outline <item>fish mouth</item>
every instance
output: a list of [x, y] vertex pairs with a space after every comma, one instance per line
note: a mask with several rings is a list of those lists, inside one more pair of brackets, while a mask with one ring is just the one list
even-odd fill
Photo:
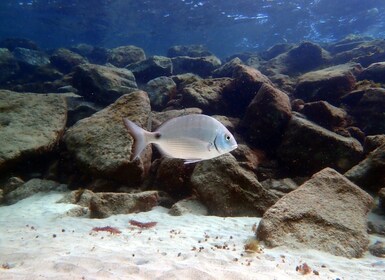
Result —
[[233, 150], [238, 148], [238, 145], [236, 144], [231, 147]]

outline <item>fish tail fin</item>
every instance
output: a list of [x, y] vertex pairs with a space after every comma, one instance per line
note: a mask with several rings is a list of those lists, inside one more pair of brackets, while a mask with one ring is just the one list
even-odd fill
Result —
[[125, 126], [130, 134], [134, 139], [131, 156], [131, 161], [137, 158], [149, 143], [147, 139], [147, 134], [150, 132], [148, 132], [131, 121], [126, 118], [122, 118]]

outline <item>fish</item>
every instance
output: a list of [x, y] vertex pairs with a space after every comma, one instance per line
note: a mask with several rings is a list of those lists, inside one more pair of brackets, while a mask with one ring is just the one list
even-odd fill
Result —
[[150, 132], [142, 128], [127, 118], [123, 118], [123, 122], [129, 133], [133, 137], [134, 141], [131, 157], [131, 161], [137, 159], [148, 144], [154, 144], [162, 154], [167, 157], [182, 159], [187, 163], [192, 163], [201, 161], [211, 159], [230, 152], [238, 147], [238, 145], [234, 137], [224, 125], [213, 117], [201, 114], [191, 114], [173, 118], [165, 122], [154, 132]]

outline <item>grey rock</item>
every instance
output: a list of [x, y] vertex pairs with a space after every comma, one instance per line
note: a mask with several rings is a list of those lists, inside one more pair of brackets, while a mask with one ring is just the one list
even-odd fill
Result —
[[374, 256], [382, 258], [385, 258], [385, 242], [380, 241], [376, 241], [375, 243], [369, 246], [369, 252]]
[[374, 191], [379, 191], [381, 187], [385, 186], [385, 144], [372, 151], [364, 160], [359, 163], [346, 172], [344, 175], [353, 182], [363, 188], [367, 190]]
[[17, 47], [17, 48], [14, 49], [12, 53], [17, 61], [27, 66], [34, 67], [44, 66], [49, 64], [50, 62], [49, 57], [44, 53], [40, 51]]
[[262, 187], [253, 173], [240, 167], [233, 155], [227, 154], [220, 157], [215, 158], [211, 160], [199, 162], [196, 166], [191, 176], [191, 184], [196, 193], [198, 198], [208, 209], [210, 215], [225, 216], [260, 216], [272, 205], [277, 201], [278, 197], [274, 194]]
[[145, 53], [144, 53], [143, 49], [140, 48], [135, 46], [130, 45], [128, 46], [122, 46], [112, 49], [108, 55], [107, 62], [110, 63], [115, 66], [118, 67], [122, 68], [129, 64], [138, 62], [146, 59]]
[[204, 46], [202, 45], [176, 45], [168, 49], [167, 54], [168, 57], [184, 56], [197, 57], [209, 56], [213, 54]]
[[92, 101], [102, 104], [108, 105], [112, 103], [117, 99], [123, 95], [131, 92], [137, 90], [137, 85], [133, 73], [127, 69], [110, 67], [91, 64], [82, 64], [75, 67], [73, 77], [73, 86], [79, 90], [79, 94]]
[[154, 207], [158, 205], [159, 195], [157, 191], [144, 191], [146, 192], [132, 193], [96, 193], [91, 199], [89, 208], [90, 210], [90, 218], [106, 218], [112, 215], [122, 214], [126, 214], [142, 212], [149, 211]]
[[215, 79], [208, 79], [200, 80], [186, 86], [183, 90], [181, 104], [185, 107], [197, 107], [201, 109], [206, 114], [212, 115], [213, 114], [223, 114], [228, 112], [229, 106], [226, 102], [223, 97], [223, 93], [232, 81], [230, 78], [219, 78]]
[[168, 212], [170, 215], [175, 216], [182, 216], [188, 214], [199, 215], [203, 215], [204, 216], [208, 214], [208, 210], [207, 209], [199, 200], [193, 199], [184, 199], [179, 201], [172, 206]]
[[337, 172], [330, 168], [326, 168], [316, 174], [302, 185], [282, 198], [265, 213], [257, 229], [257, 238], [265, 243], [268, 247], [285, 246], [299, 248], [303, 247], [325, 251], [335, 255], [350, 258], [362, 257], [368, 247], [369, 241], [366, 226], [367, 216], [373, 204], [371, 196]]
[[142, 179], [149, 167], [151, 155], [151, 149], [147, 148], [143, 154], [141, 159], [130, 162], [130, 158], [133, 140], [125, 128], [122, 119], [125, 117], [146, 128], [150, 114], [150, 105], [147, 93], [140, 91], [135, 91], [120, 98], [111, 105], [89, 117], [78, 121], [73, 127], [69, 128], [64, 136], [64, 142], [81, 170], [87, 174], [92, 174], [96, 178], [103, 178], [133, 186], [140, 184]]
[[364, 148], [365, 154], [367, 154], [373, 151], [377, 148], [381, 146], [381, 145], [385, 145], [385, 134], [382, 134], [378, 135], [369, 135], [365, 137]]
[[370, 80], [371, 80], [377, 83], [385, 83], [385, 62], [375, 62], [377, 63], [373, 63], [370, 65], [365, 69], [362, 72], [358, 77], [359, 80], [365, 80], [363, 79]]
[[211, 75], [212, 71], [221, 65], [221, 61], [215, 56], [194, 57], [184, 56], [178, 56], [172, 58], [173, 69], [173, 73], [176, 74], [191, 73], [196, 74], [202, 77], [207, 77]]
[[28, 181], [19, 187], [12, 191], [6, 194], [4, 198], [5, 203], [9, 204], [13, 204], [21, 200], [31, 196], [39, 192], [60, 191], [64, 191], [67, 189], [66, 185], [62, 185], [59, 183], [54, 181], [48, 180], [39, 179], [35, 178]]
[[331, 167], [341, 172], [345, 172], [359, 162], [363, 156], [363, 149], [361, 144], [355, 139], [351, 137], [344, 137], [328, 130], [309, 121], [299, 117], [293, 116], [287, 127], [280, 146], [278, 148], [278, 158], [285, 168], [293, 175], [303, 176], [312, 174], [326, 167]]
[[149, 96], [151, 104], [151, 108], [154, 110], [163, 110], [168, 102], [175, 97], [177, 91], [175, 83], [172, 78], [163, 76], [151, 80], [146, 84], [145, 88]]
[[2, 190], [4, 195], [13, 191], [21, 186], [25, 183], [21, 178], [17, 177], [10, 177], [1, 187]]
[[64, 73], [69, 73], [75, 66], [89, 62], [87, 60], [87, 59], [76, 53], [64, 48], [60, 48], [60, 49], [55, 50], [53, 54], [50, 57], [51, 64]]
[[147, 59], [127, 65], [125, 68], [129, 70], [134, 74], [137, 81], [143, 83], [145, 83], [155, 78], [162, 76], [171, 76], [173, 70], [173, 66], [170, 58], [161, 56], [153, 56]]
[[54, 150], [60, 138], [64, 131], [67, 117], [67, 106], [65, 100], [62, 96], [55, 94], [44, 94], [18, 93], [4, 90], [0, 90], [0, 137], [1, 141], [0, 150], [0, 169], [9, 168], [16, 164], [52, 151]]

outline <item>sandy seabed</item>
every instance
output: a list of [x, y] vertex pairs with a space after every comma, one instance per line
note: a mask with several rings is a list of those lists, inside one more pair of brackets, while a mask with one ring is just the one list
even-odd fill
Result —
[[[226, 218], [210, 216], [185, 215], [176, 217], [167, 214], [167, 209], [158, 206], [151, 211], [135, 214], [112, 216], [106, 219], [91, 219], [83, 217], [69, 217], [65, 213], [76, 205], [56, 203], [64, 193], [48, 193], [35, 195], [10, 206], [0, 206], [0, 279], [200, 279], [254, 279], [258, 280], [269, 279], [385, 279], [385, 260], [373, 256], [368, 253], [361, 259], [348, 259], [313, 250], [295, 250], [283, 247], [271, 249], [264, 249], [262, 253], [248, 253], [244, 251], [244, 243], [254, 235], [251, 227], [261, 219], [248, 217]], [[129, 224], [130, 220], [158, 223], [153, 228], [141, 229]], [[113, 226], [121, 230], [120, 234], [91, 230], [95, 227]], [[295, 268], [305, 263], [310, 267], [313, 272], [303, 275]], [[371, 243], [380, 238], [371, 235]]]

